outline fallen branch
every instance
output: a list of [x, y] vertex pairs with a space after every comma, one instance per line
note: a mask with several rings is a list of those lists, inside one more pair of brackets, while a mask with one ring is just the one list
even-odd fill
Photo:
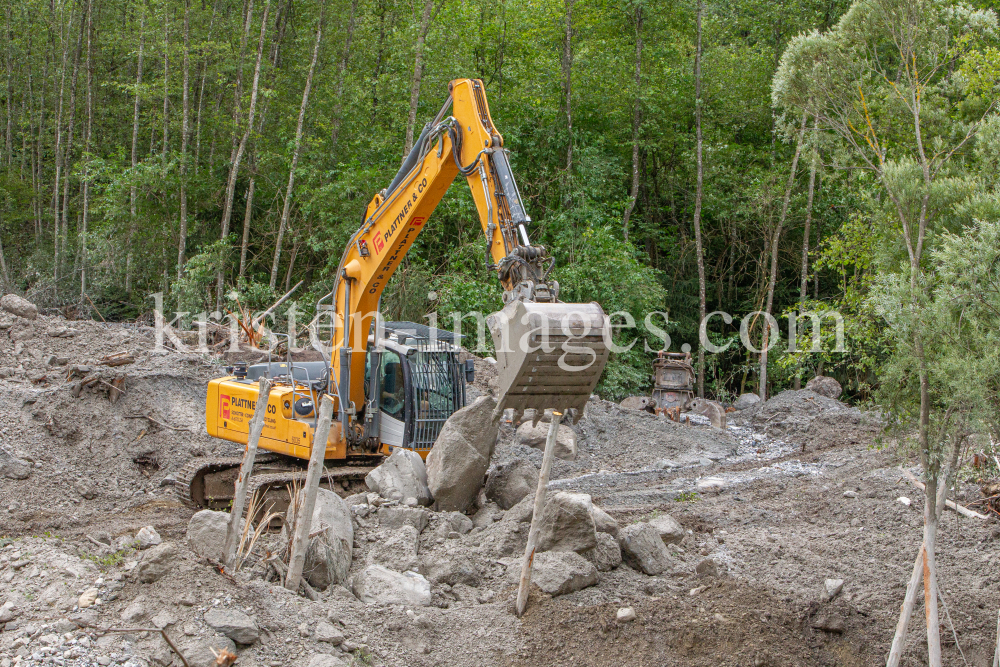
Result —
[[262, 322], [279, 306], [285, 301], [303, 284], [304, 280], [298, 283], [287, 292], [268, 309], [256, 317], [252, 319], [252, 326], [255, 328]]
[[172, 430], [188, 432], [192, 432], [189, 428], [183, 427], [175, 427], [157, 420], [148, 415], [143, 414], [141, 415], [126, 415], [125, 418], [130, 419], [137, 419], [141, 418], [146, 419], [156, 424]]
[[[951, 509], [966, 517], [971, 518], [987, 519], [987, 516], [978, 513], [963, 506], [959, 505], [953, 501], [945, 499], [945, 506]], [[921, 482], [910, 472], [906, 469], [900, 468], [901, 471], [908, 480], [921, 491], [925, 491], [925, 485]]]
[[131, 633], [149, 632], [153, 633], [157, 633], [161, 635], [169, 646], [180, 659], [185, 667], [191, 667], [184, 656], [171, 640], [164, 629], [150, 628], [95, 628], [100, 632]]
[[97, 313], [101, 320], [101, 321], [106, 323], [105, 319], [96, 306], [90, 298], [85, 292], [84, 296]]

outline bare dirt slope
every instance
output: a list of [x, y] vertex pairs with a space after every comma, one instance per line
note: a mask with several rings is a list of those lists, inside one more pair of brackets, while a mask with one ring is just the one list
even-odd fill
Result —
[[[442, 513], [432, 513], [417, 542], [418, 570], [450, 562], [455, 575], [433, 583], [431, 606], [365, 605], [343, 586], [331, 586], [315, 603], [262, 579], [261, 552], [230, 576], [187, 549], [184, 532], [192, 512], [176, 501], [168, 481], [191, 457], [238, 453], [203, 434], [204, 385], [223, 370], [218, 359], [153, 351], [153, 330], [40, 316], [35, 322], [6, 315], [0, 327], [0, 514], [0, 665], [179, 665], [156, 633], [105, 634], [80, 628], [68, 618], [105, 627], [162, 627], [183, 646], [226, 643], [204, 620], [212, 608], [239, 611], [255, 620], [260, 638], [236, 648], [240, 665], [305, 665], [325, 654], [332, 664], [403, 666], [640, 665], [871, 666], [883, 663], [922, 530], [919, 493], [900, 477], [897, 454], [871, 447], [876, 425], [870, 416], [806, 391], [781, 396], [734, 419], [725, 434], [703, 424], [679, 425], [594, 398], [575, 428], [579, 452], [576, 460], [556, 462], [550, 489], [585, 492], [623, 526], [669, 513], [687, 531], [682, 543], [670, 546], [670, 568], [659, 576], [647, 576], [625, 565], [600, 574], [598, 584], [554, 599], [535, 590], [528, 614], [518, 621], [511, 612], [517, 560], [524, 548], [528, 526], [492, 504], [475, 516], [475, 527], [463, 533]], [[938, 544], [943, 595], [969, 665], [990, 664], [1000, 577], [992, 568], [1000, 532], [995, 523], [946, 514]], [[376, 556], [394, 534], [383, 525], [373, 514], [355, 517], [354, 575]], [[137, 575], [150, 552], [135, 549], [135, 533], [148, 524], [175, 548], [158, 580], [144, 584]], [[504, 424], [493, 463], [523, 458], [539, 464], [540, 451], [514, 443], [515, 424]], [[109, 382], [124, 374], [124, 392], [114, 404], [101, 381], [76, 393], [80, 365]], [[917, 608], [904, 666], [921, 665], [921, 612]], [[102, 356], [130, 351], [136, 362], [116, 369], [99, 366]], [[85, 612], [78, 608], [80, 594], [94, 587], [101, 602]], [[825, 579], [844, 579], [843, 591], [831, 601], [825, 600]], [[945, 647], [946, 665], [965, 664], [952, 639]], [[483, 365], [476, 391], [489, 392], [488, 365]], [[637, 619], [618, 623], [616, 611], [632, 606]], [[716, 562], [715, 572], [695, 573], [706, 558]], [[261, 548], [277, 548], [277, 535], [262, 539]]]

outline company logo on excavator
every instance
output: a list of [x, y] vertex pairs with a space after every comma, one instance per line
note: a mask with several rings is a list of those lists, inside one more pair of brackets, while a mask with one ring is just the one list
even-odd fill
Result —
[[231, 419], [230, 409], [231, 405], [231, 397], [227, 395], [220, 395], [220, 414], [221, 418], [227, 420]]

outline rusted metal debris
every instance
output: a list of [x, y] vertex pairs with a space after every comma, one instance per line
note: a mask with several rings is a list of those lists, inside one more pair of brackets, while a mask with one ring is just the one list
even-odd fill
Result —
[[695, 375], [690, 352], [678, 353], [673, 353], [660, 350], [654, 366], [654, 387], [652, 393], [653, 409], [658, 412], [662, 410], [676, 408], [682, 409], [686, 408], [694, 396], [694, 383]]

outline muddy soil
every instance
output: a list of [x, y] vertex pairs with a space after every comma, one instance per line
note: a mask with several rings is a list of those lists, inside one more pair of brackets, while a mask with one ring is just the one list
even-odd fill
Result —
[[[493, 506], [466, 535], [454, 534], [436, 514], [418, 540], [423, 563], [454, 559], [472, 563], [469, 583], [434, 584], [432, 606], [365, 605], [342, 586], [332, 586], [315, 603], [264, 580], [260, 553], [234, 574], [223, 573], [187, 548], [184, 535], [192, 511], [178, 503], [168, 480], [193, 457], [236, 454], [240, 448], [207, 437], [203, 430], [205, 382], [224, 373], [221, 359], [157, 351], [152, 329], [45, 317], [0, 321], [0, 446], [29, 465], [27, 479], [0, 478], [0, 604], [10, 602], [0, 639], [0, 665], [178, 665], [156, 633], [103, 634], [69, 625], [82, 591], [95, 586], [101, 599], [89, 619], [101, 627], [163, 627], [179, 641], [214, 641], [203, 615], [212, 607], [240, 610], [257, 620], [261, 639], [237, 650], [240, 665], [307, 665], [316, 654], [328, 654], [344, 664], [397, 666], [730, 665], [765, 667], [872, 666], [883, 663], [921, 535], [920, 493], [902, 478], [898, 465], [912, 466], [893, 450], [873, 447], [877, 423], [871, 416], [809, 392], [791, 392], [732, 419], [725, 433], [703, 423], [681, 425], [593, 398], [577, 425], [579, 457], [555, 463], [550, 489], [586, 492], [622, 525], [668, 513], [679, 521], [688, 535], [671, 549], [671, 568], [661, 576], [646, 576], [624, 565], [600, 575], [599, 584], [555, 599], [535, 591], [527, 614], [519, 620], [511, 612], [515, 587], [512, 577], [528, 531]], [[941, 523], [938, 552], [942, 593], [959, 639], [955, 645], [946, 614], [945, 664], [987, 666], [992, 658], [1000, 580], [994, 568], [1000, 525], [947, 512]], [[146, 553], [133, 547], [135, 532], [149, 524], [177, 548], [166, 575], [151, 584], [134, 576]], [[354, 572], [390, 535], [372, 516], [356, 521]], [[75, 394], [73, 366], [88, 366], [110, 379], [125, 374], [124, 392], [114, 404], [100, 382]], [[516, 424], [503, 424], [494, 463], [521, 457], [540, 464], [540, 451], [513, 443]], [[903, 665], [916, 667], [924, 656], [918, 603]], [[495, 391], [488, 362], [477, 360], [477, 381], [470, 393]], [[97, 364], [107, 354], [130, 351], [136, 363], [113, 369]], [[346, 638], [339, 644], [317, 640], [317, 625], [331, 622]], [[832, 600], [825, 599], [825, 579], [844, 579], [843, 591]], [[718, 574], [697, 575], [696, 566], [708, 558], [718, 563]], [[616, 612], [632, 606], [637, 619], [619, 623]], [[259, 545], [277, 548], [274, 535]]]

